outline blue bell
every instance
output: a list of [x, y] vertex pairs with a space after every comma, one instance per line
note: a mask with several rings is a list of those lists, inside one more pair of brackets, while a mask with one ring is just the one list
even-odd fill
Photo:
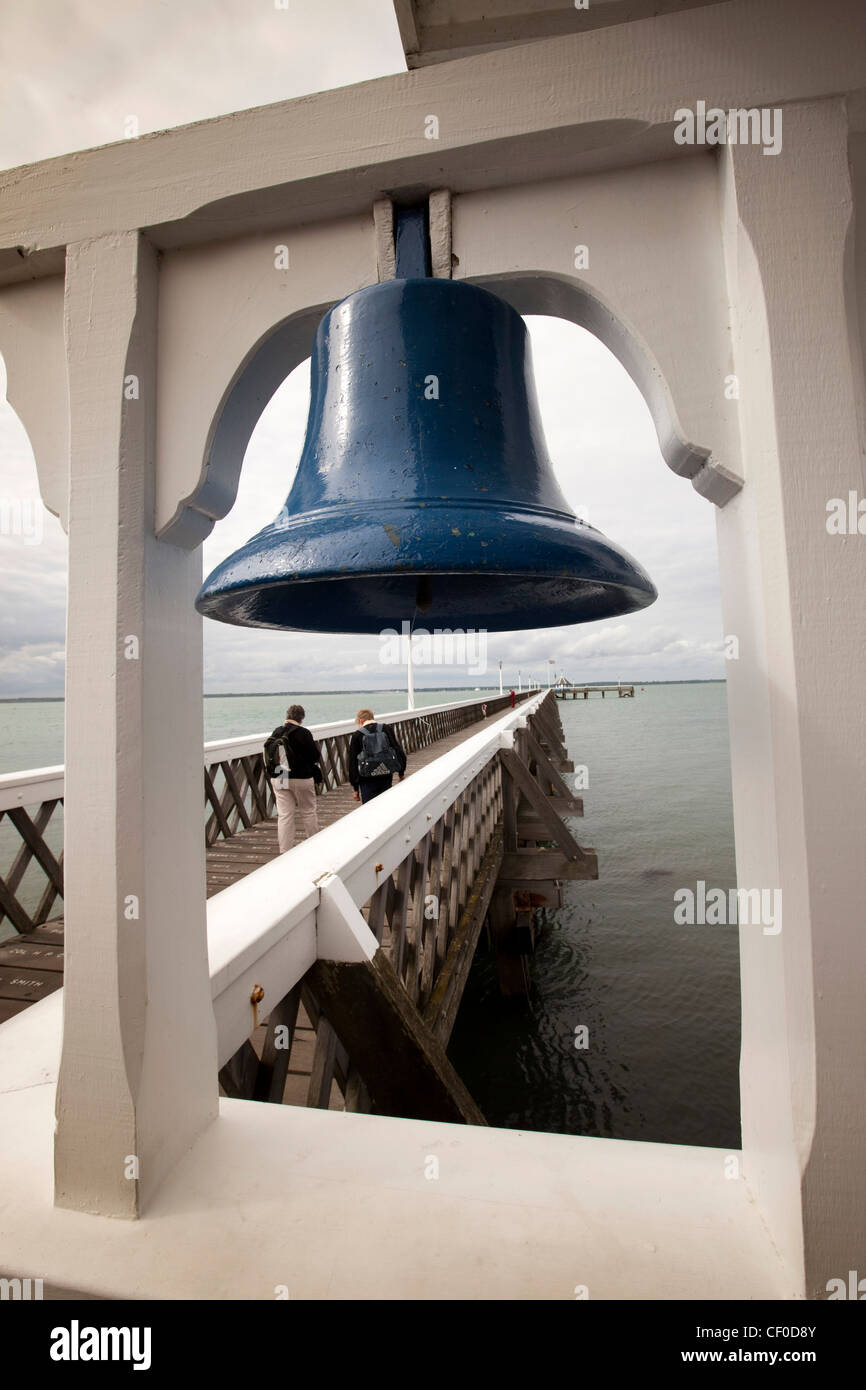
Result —
[[420, 611], [436, 627], [500, 631], [579, 623], [626, 613], [653, 603], [657, 590], [641, 566], [597, 530], [575, 518], [555, 480], [539, 420], [528, 334], [521, 316], [498, 296], [464, 282], [429, 277], [389, 280], [354, 293], [327, 313], [318, 328], [312, 357], [310, 409], [306, 437], [295, 480], [281, 514], [211, 573], [195, 602], [201, 614], [238, 625], [313, 632], [372, 633], [399, 626]]

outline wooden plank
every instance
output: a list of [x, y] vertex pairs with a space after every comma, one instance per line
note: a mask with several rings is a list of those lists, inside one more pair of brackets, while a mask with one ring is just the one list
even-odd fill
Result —
[[29, 933], [27, 937], [19, 937], [0, 943], [0, 966], [8, 966], [20, 972], [25, 969], [48, 970], [55, 970], [62, 973], [64, 954], [62, 945], [31, 942]]
[[[503, 822], [503, 844], [505, 852], [515, 852], [517, 847], [515, 788], [512, 779], [505, 775], [504, 768], [502, 774]], [[502, 766], [500, 751], [500, 766]]]
[[[320, 1014], [316, 1036], [316, 1044], [307, 1097], [307, 1106], [313, 1108], [329, 1108], [338, 1038], [335, 1030], [328, 1018]], [[314, 986], [319, 994], [318, 987]]]
[[490, 904], [489, 917], [499, 990], [504, 997], [528, 996], [531, 984], [526, 956], [512, 948], [511, 939], [515, 921], [514, 892], [504, 886], [500, 877]]
[[218, 1079], [228, 1098], [247, 1099], [252, 1098], [259, 1061], [258, 1056], [248, 1039], [219, 1071]]
[[0, 1024], [28, 1008], [33, 1001], [4, 999], [0, 997]]
[[[14, 860], [4, 878], [0, 880], [4, 893], [0, 897], [0, 921], [4, 915], [9, 916], [19, 931], [27, 930], [40, 919], [39, 914], [45, 899], [40, 904], [32, 920], [17, 901], [17, 890], [34, 856], [34, 846], [27, 840], [34, 834], [39, 841], [57, 806], [62, 804], [62, 798], [41, 802], [33, 822], [23, 813], [30, 827], [23, 837], [23, 841]], [[22, 825], [15, 822], [15, 813], [21, 808], [10, 808], [9, 811], [0, 812], [0, 822], [7, 814], [22, 839]], [[6, 893], [22, 914], [20, 919], [5, 910]], [[48, 880], [49, 890], [53, 887], [59, 892], [63, 886], [53, 881], [49, 875]]]
[[204, 769], [205, 794], [213, 810], [213, 815], [219, 828], [227, 839], [233, 836], [224, 812], [223, 807], [214, 787], [209, 767]]
[[43, 923], [26, 933], [7, 938], [4, 944], [9, 945], [12, 941], [41, 942], [54, 945], [62, 945], [64, 937], [64, 923], [63, 918], [57, 918], [47, 922]]
[[5, 914], [21, 934], [27, 933], [32, 927], [33, 923], [30, 917], [20, 905], [14, 895], [7, 887], [1, 875], [0, 877], [0, 921]]
[[406, 941], [406, 925], [410, 901], [410, 885], [414, 854], [410, 853], [397, 868], [394, 905], [389, 916], [389, 924], [391, 931], [391, 946], [390, 951], [391, 963], [397, 976], [402, 979]]
[[593, 880], [598, 878], [597, 857], [594, 850], [584, 849], [584, 861], [576, 861], [555, 850], [525, 850], [505, 854], [500, 872], [499, 886], [511, 889], [524, 887], [528, 884], [538, 880], [564, 879], [569, 880]]
[[23, 806], [8, 809], [6, 814], [52, 884], [58, 892], [62, 892], [63, 882], [62, 870], [59, 863], [45, 842], [41, 830], [45, 828], [33, 823]]
[[369, 1093], [358, 1070], [353, 1065], [348, 1078], [345, 1096], [345, 1111], [367, 1113], [370, 1108], [370, 1100]]
[[[52, 882], [48, 881], [33, 916], [33, 921], [38, 924], [45, 922], [58, 897], [62, 899], [62, 884], [60, 890]], [[63, 851], [61, 851], [58, 861], [61, 871], [63, 875]]]
[[[254, 1081], [253, 1099], [273, 1103], [281, 1103], [283, 1096], [300, 1002], [301, 988], [299, 983], [272, 1009], [269, 1019], [261, 1057]], [[278, 1033], [277, 1029], [285, 1029], [286, 1033]]]
[[482, 1113], [459, 1078], [440, 1043], [407, 996], [383, 950], [379, 948], [372, 960], [356, 963], [317, 961], [308, 973], [316, 993], [367, 1086], [377, 1113], [457, 1123], [487, 1124]]
[[392, 881], [389, 879], [377, 888], [370, 902], [369, 914], [367, 923], [380, 945], [383, 937], [388, 896], [388, 885]]
[[[221, 764], [228, 790], [231, 794], [234, 807], [242, 820], [245, 829], [252, 828], [252, 821], [245, 804], [245, 798], [235, 775], [235, 767], [228, 761]], [[236, 764], [240, 760], [235, 760]]]
[[266, 800], [261, 783], [263, 768], [261, 757], [254, 759], [248, 755], [240, 759], [254, 802], [254, 808], [261, 820], [266, 821], [269, 815]]
[[31, 1003], [48, 996], [63, 985], [62, 973], [54, 970], [35, 969], [29, 966], [25, 968], [0, 967], [0, 998], [23, 1000]]
[[435, 953], [435, 923], [431, 929], [430, 922], [425, 916], [425, 902], [427, 894], [430, 851], [432, 835], [429, 831], [422, 841], [415, 847], [416, 874], [412, 900], [413, 953], [410, 967], [407, 973], [407, 985], [413, 1002], [417, 1004], [426, 997], [432, 982]]
[[438, 975], [423, 1014], [424, 1020], [441, 1043], [446, 1046], [454, 1025], [481, 931], [496, 884], [503, 857], [503, 833], [501, 827], [496, 830], [479, 867], [468, 901], [454, 932], [444, 964]]

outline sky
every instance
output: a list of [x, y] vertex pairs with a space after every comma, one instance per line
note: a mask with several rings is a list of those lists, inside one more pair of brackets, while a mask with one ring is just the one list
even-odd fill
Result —
[[[124, 138], [134, 116], [138, 134], [406, 70], [390, 0], [118, 0], [6, 0], [0, 47], [0, 167], [9, 167]], [[714, 507], [665, 466], [644, 399], [619, 362], [588, 332], [562, 320], [531, 318], [529, 323], [543, 423], [556, 477], [572, 508], [639, 559], [660, 592], [655, 604], [639, 613], [572, 627], [490, 635], [472, 652], [472, 664], [416, 664], [416, 685], [430, 688], [495, 683], [501, 659], [506, 687], [522, 676], [546, 684], [548, 668], [577, 682], [724, 678]], [[63, 692], [66, 538], [39, 500], [35, 466], [26, 433], [5, 398], [5, 372], [0, 361], [0, 697], [59, 695]], [[406, 677], [378, 636], [340, 638], [235, 628], [204, 619], [205, 692], [399, 688]], [[279, 513], [294, 476], [306, 424], [310, 368], [304, 363], [280, 386], [260, 418], [245, 456], [237, 502], [203, 545], [204, 574]]]

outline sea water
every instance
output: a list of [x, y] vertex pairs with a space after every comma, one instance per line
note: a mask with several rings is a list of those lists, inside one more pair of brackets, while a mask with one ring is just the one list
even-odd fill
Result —
[[542, 933], [531, 961], [532, 994], [527, 1002], [500, 999], [491, 956], [476, 957], [448, 1053], [491, 1125], [659, 1142], [739, 1147], [739, 990], [737, 926], [675, 925], [675, 890], [701, 881], [726, 890], [736, 882], [725, 684], [719, 683], [637, 686], [634, 698], [596, 697], [559, 703], [569, 757], [587, 769], [583, 817], [566, 818], [577, 840], [598, 852], [599, 880], [563, 884], [563, 907], [540, 912]]

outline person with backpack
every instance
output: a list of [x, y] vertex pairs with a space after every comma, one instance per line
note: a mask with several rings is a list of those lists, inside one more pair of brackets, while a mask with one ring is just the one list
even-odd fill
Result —
[[278, 820], [278, 845], [281, 854], [294, 847], [296, 817], [300, 819], [308, 838], [318, 831], [316, 800], [316, 785], [322, 781], [319, 750], [309, 730], [301, 726], [306, 712], [299, 704], [288, 707], [285, 723], [274, 730], [264, 747], [265, 767], [275, 797]]
[[349, 779], [354, 791], [354, 799], [365, 803], [391, 787], [394, 772], [402, 782], [405, 773], [406, 756], [390, 725], [376, 722], [372, 710], [363, 709], [358, 712], [355, 723], [360, 727], [352, 736], [349, 745]]

